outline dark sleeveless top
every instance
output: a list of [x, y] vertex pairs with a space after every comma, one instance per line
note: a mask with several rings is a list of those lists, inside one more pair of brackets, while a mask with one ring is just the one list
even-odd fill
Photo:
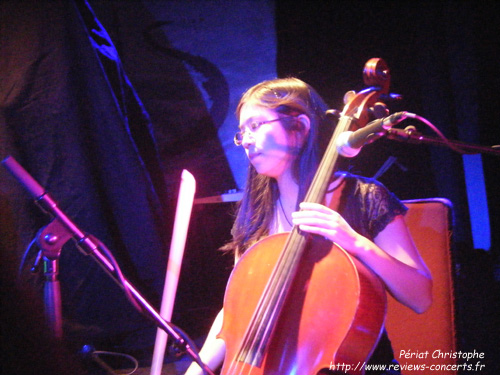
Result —
[[[407, 209], [394, 194], [393, 194], [379, 182], [373, 179], [347, 174], [345, 178], [345, 184], [341, 196], [339, 204], [339, 212], [354, 230], [372, 241], [397, 215], [405, 214]], [[391, 344], [385, 330], [384, 331], [379, 342], [372, 355], [368, 363], [376, 365], [383, 365], [396, 364]], [[400, 372], [394, 371], [366, 371], [366, 374], [397, 374]]]

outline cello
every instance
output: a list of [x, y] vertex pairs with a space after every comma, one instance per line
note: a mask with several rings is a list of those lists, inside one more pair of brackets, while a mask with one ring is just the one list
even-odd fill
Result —
[[[350, 374], [364, 374], [364, 365], [370, 357], [383, 331], [386, 308], [386, 296], [383, 284], [374, 273], [340, 247], [322, 238], [302, 233], [295, 225], [290, 232], [271, 235], [258, 242], [247, 250], [239, 260], [230, 276], [224, 299], [224, 318], [220, 336], [226, 343], [226, 357], [221, 371], [221, 375], [313, 375], [324, 369], [331, 369]], [[369, 59], [364, 68], [364, 81], [368, 88], [358, 93], [350, 92], [344, 97], [345, 105], [334, 133], [314, 177], [304, 200], [308, 202], [322, 203], [339, 157], [336, 145], [338, 136], [346, 131], [355, 130], [366, 125], [373, 116], [374, 107], [384, 108], [381, 98], [388, 94], [390, 75], [386, 64], [381, 58]]]

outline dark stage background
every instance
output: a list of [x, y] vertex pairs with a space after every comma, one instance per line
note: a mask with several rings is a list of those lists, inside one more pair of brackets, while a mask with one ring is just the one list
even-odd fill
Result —
[[[430, 120], [449, 138], [482, 145], [500, 144], [500, 134], [496, 112], [500, 103], [499, 44], [496, 2], [410, 2], [312, 1], [292, 4], [286, 1], [143, 1], [4, 1], [0, 2], [0, 158], [13, 155], [50, 193], [73, 220], [108, 246], [123, 268], [123, 272], [155, 306], [159, 306], [181, 170], [188, 169], [197, 179], [197, 197], [214, 196], [240, 187], [246, 163], [231, 145], [236, 122], [232, 112], [242, 90], [270, 76], [297, 76], [314, 86], [333, 108], [341, 109], [344, 92], [363, 89], [362, 69], [368, 58], [384, 57], [392, 71], [391, 91], [401, 94], [404, 100], [390, 104], [391, 111], [409, 110]], [[499, 269], [500, 243], [499, 194], [496, 184], [499, 156], [483, 155], [482, 160], [490, 220], [491, 244], [489, 249], [474, 247], [462, 156], [440, 147], [397, 143], [383, 139], [366, 147], [352, 163], [352, 171], [369, 176], [375, 175], [389, 158], [396, 161], [378, 178], [402, 199], [445, 197], [454, 205], [454, 258], [459, 349], [486, 352], [487, 373], [497, 373]], [[156, 328], [133, 309], [117, 287], [94, 262], [68, 243], [61, 254], [61, 280], [65, 330], [69, 352], [74, 354], [84, 345], [133, 354], [146, 365], [151, 356]], [[2, 248], [2, 346], [11, 348], [4, 358], [17, 358], [11, 367], [43, 362], [44, 351], [26, 337], [32, 335], [18, 311], [38, 316], [41, 308], [24, 288], [41, 287], [44, 281], [28, 272], [38, 248], [31, 243], [38, 229], [50, 222], [5, 170], [0, 167], [0, 244]], [[195, 339], [203, 337], [219, 309], [232, 259], [216, 250], [228, 237], [231, 224], [232, 203], [194, 206], [173, 321]], [[213, 46], [202, 56], [182, 46], [197, 45], [201, 34], [207, 34]], [[239, 49], [228, 48], [225, 37]], [[424, 134], [433, 134], [413, 121]]]

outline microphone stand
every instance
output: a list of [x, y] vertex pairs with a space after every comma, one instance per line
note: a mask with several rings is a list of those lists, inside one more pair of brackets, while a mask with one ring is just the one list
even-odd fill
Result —
[[[184, 349], [206, 374], [213, 375], [215, 374], [204, 364], [188, 336], [177, 327], [163, 319], [155, 309], [123, 275], [106, 247], [98, 240], [92, 236], [84, 233], [63, 211], [58, 208], [57, 204], [39, 183], [12, 157], [8, 156], [1, 162], [8, 170], [25, 188], [32, 196], [43, 211], [50, 214], [54, 217], [53, 221], [39, 232], [38, 239], [44, 258], [50, 266], [46, 275], [49, 282], [46, 288], [47, 315], [57, 337], [62, 337], [62, 326], [61, 303], [58, 275], [58, 260], [62, 246], [71, 237], [77, 244], [78, 249], [86, 255], [90, 255], [104, 270], [125, 292], [133, 305], [141, 311], [146, 317], [150, 318], [173, 339], [178, 347]], [[108, 253], [108, 257], [104, 256], [103, 251]]]
[[59, 274], [59, 258], [63, 246], [72, 236], [64, 226], [62, 226], [60, 220], [54, 219], [50, 224], [40, 230], [36, 236], [36, 241], [40, 249], [39, 255], [33, 269], [38, 269], [38, 264], [39, 260], [43, 260], [43, 269], [45, 282], [44, 287], [44, 296], [45, 314], [48, 324], [56, 338], [62, 339], [63, 335], [62, 320], [62, 313]]
[[490, 154], [500, 156], [500, 146], [484, 146], [472, 144], [454, 140], [449, 140], [438, 137], [432, 137], [423, 135], [417, 131], [413, 126], [409, 126], [405, 129], [389, 128], [385, 134], [385, 138], [401, 142], [405, 142], [415, 144], [425, 144], [449, 147], [455, 151], [464, 154], [475, 154], [479, 153], [486, 154]]

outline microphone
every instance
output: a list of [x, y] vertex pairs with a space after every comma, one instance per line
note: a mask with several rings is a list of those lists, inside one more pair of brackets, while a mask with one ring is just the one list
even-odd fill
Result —
[[41, 209], [45, 212], [60, 220], [63, 226], [73, 235], [77, 237], [80, 241], [84, 240], [87, 242], [88, 238], [71, 220], [58, 206], [56, 202], [46, 190], [11, 156], [7, 156], [2, 162], [4, 166], [32, 196], [38, 204]]
[[403, 120], [411, 115], [407, 112], [398, 112], [389, 116], [375, 120], [369, 123], [364, 127], [353, 132], [349, 131], [341, 133], [337, 138], [336, 144], [339, 154], [345, 157], [351, 158], [357, 155], [363, 146], [372, 142], [384, 135], [386, 131]]

